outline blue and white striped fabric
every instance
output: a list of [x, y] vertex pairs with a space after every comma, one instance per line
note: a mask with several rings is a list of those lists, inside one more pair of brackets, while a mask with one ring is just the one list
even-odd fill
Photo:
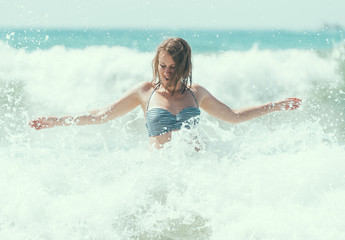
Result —
[[183, 127], [189, 130], [193, 126], [199, 123], [200, 115], [200, 111], [198, 103], [196, 97], [191, 89], [187, 88], [193, 96], [196, 103], [197, 107], [191, 106], [185, 108], [175, 115], [165, 109], [159, 108], [154, 108], [148, 109], [150, 100], [153, 94], [159, 86], [159, 84], [153, 91], [150, 96], [148, 102], [146, 110], [146, 126], [150, 137], [152, 136], [156, 136], [164, 134], [173, 130], [178, 130]]
[[188, 129], [195, 125], [199, 122], [200, 109], [195, 107], [188, 107], [185, 108], [175, 115], [164, 109], [160, 108], [153, 108], [147, 111], [146, 118], [147, 123], [146, 125], [148, 130], [149, 136], [155, 136], [164, 134], [173, 130], [180, 129], [184, 127]]

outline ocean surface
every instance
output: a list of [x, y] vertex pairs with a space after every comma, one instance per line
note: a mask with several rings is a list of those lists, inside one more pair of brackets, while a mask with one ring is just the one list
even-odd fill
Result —
[[[78, 30], [40, 29], [0, 29], [0, 239], [62, 240], [152, 240], [222, 240], [226, 239], [247, 240], [251, 239], [308, 240], [345, 239], [345, 32], [340, 29], [300, 32], [277, 30], [257, 31], [237, 30], [187, 30], [183, 31], [82, 29]], [[193, 53], [193, 81], [204, 86], [216, 97], [234, 109], [295, 97], [303, 99], [303, 106], [296, 111], [276, 112], [248, 122], [232, 125], [217, 120], [203, 111], [199, 127], [192, 132], [180, 131], [173, 133], [173, 139], [161, 150], [150, 151], [144, 116], [139, 107], [122, 117], [102, 125], [71, 127], [59, 127], [37, 131], [28, 127], [29, 120], [43, 116], [59, 116], [81, 113], [110, 104], [118, 99], [134, 85], [152, 79], [151, 64], [157, 45], [166, 38], [173, 36], [182, 37], [190, 43]], [[189, 142], [191, 134], [202, 142], [203, 148], [197, 153]]]

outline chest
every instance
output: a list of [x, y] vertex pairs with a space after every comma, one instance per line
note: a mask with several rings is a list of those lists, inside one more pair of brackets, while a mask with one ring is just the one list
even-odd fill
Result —
[[194, 107], [194, 108], [198, 107], [196, 100], [190, 91], [186, 91], [182, 94], [180, 93], [176, 94], [176, 92], [172, 97], [170, 94], [163, 92], [154, 92], [151, 97], [148, 101], [148, 106], [147, 104], [148, 109], [159, 108], [165, 110], [171, 114], [177, 117], [177, 119], [181, 117], [181, 112], [183, 116], [183, 111], [184, 109], [188, 109], [188, 107]]

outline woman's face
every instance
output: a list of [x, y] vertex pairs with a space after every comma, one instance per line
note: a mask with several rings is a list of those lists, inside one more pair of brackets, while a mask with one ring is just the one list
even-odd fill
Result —
[[159, 76], [162, 82], [163, 86], [166, 86], [175, 70], [176, 66], [174, 61], [170, 55], [165, 51], [161, 51], [159, 55], [159, 64], [158, 68]]

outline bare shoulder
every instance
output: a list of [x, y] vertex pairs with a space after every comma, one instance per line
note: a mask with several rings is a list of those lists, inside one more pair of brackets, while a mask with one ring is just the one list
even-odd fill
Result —
[[192, 87], [191, 87], [196, 97], [198, 102], [199, 102], [199, 105], [203, 108], [205, 100], [206, 102], [213, 99], [215, 99], [214, 98], [208, 90], [204, 87], [198, 84], [193, 84]]
[[191, 87], [191, 88], [197, 97], [198, 95], [198, 98], [201, 98], [208, 94], [209, 94], [209, 93], [206, 88], [202, 86], [199, 84], [193, 84]]
[[152, 86], [151, 82], [143, 82], [139, 83], [133, 86], [129, 91], [133, 93], [136, 93], [140, 95], [147, 93], [145, 92], [150, 92], [151, 88], [152, 90]]
[[137, 85], [136, 90], [139, 98], [142, 105], [142, 106], [146, 105], [147, 102], [149, 97], [152, 92], [154, 88], [154, 87], [151, 82], [145, 81], [146, 82], [142, 82]]
[[146, 96], [152, 92], [154, 86], [153, 86], [151, 82], [142, 82], [138, 84], [137, 89], [138, 93], [141, 97], [146, 98]]
[[191, 88], [193, 89], [191, 90], [197, 91], [201, 91], [206, 90], [204, 87], [199, 84], [192, 84]]
[[140, 91], [144, 92], [151, 91], [153, 87], [152, 83], [147, 81], [143, 82], [142, 81], [139, 85], [139, 87]]

